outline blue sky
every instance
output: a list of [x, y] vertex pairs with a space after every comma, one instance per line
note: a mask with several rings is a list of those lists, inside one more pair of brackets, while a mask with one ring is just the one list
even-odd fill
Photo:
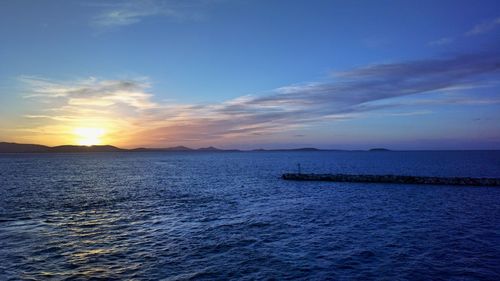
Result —
[[3, 1], [0, 5], [0, 62], [0, 138], [8, 141], [37, 142], [54, 145], [72, 141], [74, 127], [105, 127], [107, 142], [124, 146], [214, 145], [240, 148], [313, 146], [327, 148], [361, 149], [378, 146], [400, 149], [500, 149], [500, 39], [500, 3], [496, 1], [205, 1]]

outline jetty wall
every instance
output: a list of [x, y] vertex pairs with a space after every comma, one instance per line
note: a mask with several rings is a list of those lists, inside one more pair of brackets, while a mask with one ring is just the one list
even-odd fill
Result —
[[430, 177], [412, 176], [390, 175], [363, 175], [341, 174], [314, 174], [292, 173], [286, 173], [282, 175], [282, 179], [286, 180], [305, 181], [320, 181], [366, 183], [383, 183], [406, 184], [444, 185], [476, 186], [500, 186], [500, 178], [483, 178], [461, 177]]

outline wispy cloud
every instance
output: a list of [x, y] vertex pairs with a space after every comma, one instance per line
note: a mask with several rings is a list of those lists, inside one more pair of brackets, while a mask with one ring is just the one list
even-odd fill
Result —
[[[64, 124], [75, 127], [77, 122], [94, 122], [113, 125], [116, 129], [112, 139], [122, 143], [156, 146], [184, 143], [193, 144], [213, 143], [222, 140], [235, 140], [281, 133], [313, 124], [363, 117], [366, 113], [379, 110], [395, 109], [385, 114], [389, 119], [429, 113], [428, 109], [404, 110], [409, 104], [402, 103], [399, 98], [433, 93], [438, 95], [451, 89], [470, 89], [474, 84], [478, 87], [497, 79], [500, 69], [500, 54], [496, 51], [450, 57], [396, 63], [372, 65], [338, 73], [331, 82], [298, 84], [279, 88], [262, 95], [241, 97], [218, 104], [169, 104], [156, 102], [150, 92], [150, 84], [147, 79], [105, 80], [90, 78], [78, 81], [56, 82], [33, 77], [23, 77], [22, 81], [31, 88], [28, 96], [44, 102], [43, 112], [33, 112], [26, 116], [30, 119], [39, 119], [41, 125], [46, 126], [49, 119], [51, 124]], [[447, 100], [439, 99], [440, 103], [459, 104], [481, 104], [480, 100], [461, 99]], [[493, 100], [485, 100], [488, 105]]]
[[[500, 24], [500, 17], [491, 20], [487, 20], [480, 23], [476, 25], [462, 35], [462, 36], [467, 37], [487, 33], [497, 28]], [[448, 36], [433, 40], [427, 43], [428, 46], [437, 47], [441, 46], [448, 45], [457, 41], [460, 41], [460, 36]]]
[[48, 80], [35, 77], [24, 76], [19, 79], [29, 86], [32, 93], [26, 97], [37, 97], [57, 99], [64, 99], [68, 105], [77, 105], [92, 106], [98, 108], [119, 105], [125, 105], [140, 109], [156, 107], [156, 105], [150, 101], [151, 94], [145, 93], [143, 90], [149, 88], [149, 84], [145, 79], [127, 80], [99, 80], [92, 77], [84, 80], [68, 82], [55, 82]]
[[498, 26], [500, 25], [500, 17], [498, 17], [492, 20], [486, 21], [476, 25], [470, 30], [465, 33], [466, 36], [470, 36], [475, 35], [486, 33], [494, 29]]
[[441, 46], [449, 44], [453, 42], [454, 40], [453, 38], [449, 37], [445, 37], [429, 42], [428, 45], [431, 46]]
[[90, 24], [94, 27], [101, 29], [111, 29], [130, 25], [138, 23], [149, 17], [165, 17], [177, 21], [199, 19], [202, 15], [201, 8], [211, 2], [206, 0], [185, 1], [165, 0], [125, 0], [123, 1], [97, 4], [96, 6], [102, 9], [99, 13], [92, 18]]

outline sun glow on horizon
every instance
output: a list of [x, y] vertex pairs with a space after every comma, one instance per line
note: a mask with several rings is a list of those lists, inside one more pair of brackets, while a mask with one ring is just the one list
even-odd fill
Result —
[[75, 128], [73, 132], [76, 136], [76, 143], [79, 145], [89, 146], [102, 144], [102, 137], [106, 132], [104, 129], [100, 128], [92, 128], [78, 127], [80, 128]]

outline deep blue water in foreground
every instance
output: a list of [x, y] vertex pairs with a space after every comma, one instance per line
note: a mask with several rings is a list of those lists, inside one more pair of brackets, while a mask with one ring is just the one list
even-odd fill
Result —
[[500, 280], [500, 188], [309, 182], [282, 181], [279, 177], [283, 172], [294, 171], [299, 161], [305, 172], [328, 172], [446, 176], [500, 177], [500, 152], [278, 152], [228, 153], [146, 153], [48, 154], [0, 154], [0, 280], [191, 280], [214, 279], [266, 280], [270, 279], [337, 280]]

